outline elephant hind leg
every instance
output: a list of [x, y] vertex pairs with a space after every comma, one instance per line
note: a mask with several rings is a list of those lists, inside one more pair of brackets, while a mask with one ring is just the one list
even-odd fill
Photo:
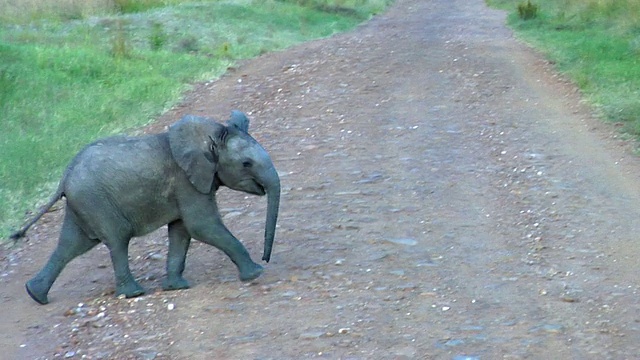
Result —
[[186, 255], [190, 244], [191, 237], [186, 228], [181, 220], [172, 222], [168, 226], [169, 248], [168, 252], [166, 269], [167, 271], [167, 277], [163, 283], [163, 290], [173, 290], [189, 288], [189, 283], [182, 276], [185, 266]]
[[68, 263], [76, 257], [83, 254], [97, 245], [99, 241], [88, 237], [78, 224], [76, 215], [72, 210], [67, 209], [64, 219], [57, 247], [52, 254], [46, 264], [39, 273], [26, 283], [26, 289], [29, 294], [34, 300], [40, 304], [48, 304], [48, 293], [51, 287], [61, 272]]
[[140, 296], [144, 294], [145, 292], [144, 288], [135, 280], [130, 270], [128, 259], [128, 247], [130, 238], [122, 239], [113, 238], [108, 240], [104, 239], [103, 241], [107, 246], [109, 250], [114, 270], [116, 283], [116, 296], [120, 295], [124, 295], [128, 298]]

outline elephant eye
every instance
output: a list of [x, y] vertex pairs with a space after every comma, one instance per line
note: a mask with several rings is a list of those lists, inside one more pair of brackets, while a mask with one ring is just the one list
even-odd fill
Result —
[[251, 168], [253, 165], [251, 161], [244, 161], [242, 164], [244, 168]]
[[210, 136], [208, 136], [211, 141], [210, 140], [209, 147], [209, 151], [213, 153], [215, 149], [214, 150], [214, 145], [215, 143], [212, 137]]

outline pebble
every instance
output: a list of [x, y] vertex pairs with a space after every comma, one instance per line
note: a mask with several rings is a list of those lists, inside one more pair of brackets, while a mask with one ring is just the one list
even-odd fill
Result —
[[383, 174], [379, 173], [373, 173], [371, 174], [365, 178], [358, 181], [355, 183], [361, 184], [365, 184], [374, 183], [379, 181], [383, 179]]
[[392, 239], [384, 239], [387, 241], [395, 244], [402, 245], [411, 246], [415, 246], [417, 243], [417, 241], [413, 239], [409, 238], [394, 238]]
[[106, 314], [103, 312], [101, 312], [96, 315], [90, 318], [86, 319], [83, 323], [85, 326], [89, 325], [95, 328], [100, 328], [106, 326], [106, 318], [105, 320]]
[[297, 295], [297, 293], [293, 291], [287, 291], [283, 293], [282, 292], [281, 296], [287, 298], [291, 298]]
[[233, 211], [228, 213], [223, 216], [223, 219], [230, 219], [239, 216], [240, 216], [244, 213], [237, 211]]
[[161, 253], [153, 253], [149, 255], [148, 254], [148, 259], [152, 260], [156, 260], [160, 261], [165, 259], [165, 255]]
[[453, 339], [446, 341], [444, 344], [445, 346], [450, 347], [458, 346], [464, 344], [464, 340], [460, 339]]
[[322, 337], [326, 333], [319, 331], [314, 331], [310, 332], [306, 332], [299, 335], [299, 339], [304, 339], [308, 340], [315, 339]]
[[461, 326], [460, 329], [462, 331], [483, 331], [485, 327], [481, 326], [467, 325], [465, 326]]
[[334, 193], [334, 195], [341, 196], [360, 195], [363, 193], [360, 191], [345, 191], [343, 192], [338, 192]]
[[531, 332], [543, 331], [545, 332], [554, 334], [558, 334], [564, 331], [564, 327], [562, 325], [556, 324], [547, 324], [539, 326], [532, 328]]
[[143, 350], [138, 352], [138, 355], [140, 355], [141, 359], [148, 360], [152, 360], [157, 358], [160, 354], [160, 353], [153, 351]]

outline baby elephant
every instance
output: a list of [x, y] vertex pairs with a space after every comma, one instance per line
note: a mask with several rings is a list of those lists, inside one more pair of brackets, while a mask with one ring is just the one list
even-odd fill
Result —
[[267, 152], [248, 134], [249, 120], [242, 112], [234, 111], [225, 126], [205, 117], [185, 116], [164, 133], [139, 137], [112, 137], [97, 141], [84, 148], [71, 162], [65, 171], [57, 191], [46, 206], [20, 230], [11, 236], [17, 240], [61, 197], [66, 197], [66, 211], [57, 247], [42, 270], [25, 284], [30, 296], [40, 304], [48, 304], [48, 293], [55, 280], [68, 262], [102, 242], [108, 247], [115, 272], [116, 294], [134, 297], [144, 294], [144, 289], [135, 281], [128, 264], [128, 245], [131, 238], [144, 235], [168, 223], [169, 248], [166, 269], [168, 275], [162, 286], [166, 290], [189, 288], [189, 283], [182, 277], [187, 252], [191, 238], [213, 245], [227, 254], [237, 267], [241, 281], [249, 281], [259, 277], [263, 270], [262, 266], [254, 262], [241, 242], [224, 226], [217, 208], [215, 193], [220, 186], [256, 195], [268, 195], [263, 260], [269, 262], [274, 238], [280, 200], [280, 182], [278, 174]]

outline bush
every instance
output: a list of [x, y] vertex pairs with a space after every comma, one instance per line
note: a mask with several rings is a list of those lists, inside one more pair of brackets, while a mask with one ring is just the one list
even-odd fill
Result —
[[525, 3], [522, 3], [518, 5], [518, 14], [520, 18], [524, 20], [528, 20], [536, 18], [538, 14], [538, 6], [533, 4], [532, 4], [530, 0], [529, 0]]
[[168, 40], [166, 32], [165, 32], [162, 24], [158, 22], [153, 22], [151, 29], [151, 34], [149, 38], [149, 42], [150, 48], [154, 51], [158, 51], [162, 49]]

